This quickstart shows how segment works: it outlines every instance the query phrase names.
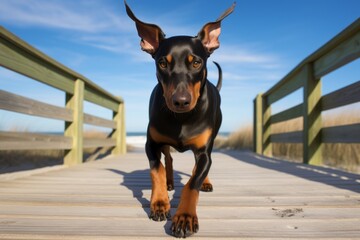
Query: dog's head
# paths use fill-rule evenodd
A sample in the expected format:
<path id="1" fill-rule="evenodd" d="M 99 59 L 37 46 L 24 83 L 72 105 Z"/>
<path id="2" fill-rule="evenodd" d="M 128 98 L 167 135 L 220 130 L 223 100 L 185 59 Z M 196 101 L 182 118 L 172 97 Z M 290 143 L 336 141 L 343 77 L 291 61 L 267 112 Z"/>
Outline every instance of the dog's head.
<path id="1" fill-rule="evenodd" d="M 172 112 L 181 113 L 191 111 L 196 105 L 206 81 L 207 75 L 206 61 L 213 51 L 219 47 L 219 37 L 221 30 L 221 21 L 231 13 L 234 9 L 235 3 L 220 16 L 216 21 L 205 24 L 199 32 L 197 36 L 193 37 L 185 36 L 178 36 L 166 38 L 161 28 L 156 25 L 142 22 L 135 16 L 125 1 L 126 10 L 129 17 L 135 22 L 139 37 L 141 38 L 140 44 L 142 50 L 150 54 L 154 59 L 156 64 L 158 80 L 162 87 L 165 100 L 167 106 Z"/>

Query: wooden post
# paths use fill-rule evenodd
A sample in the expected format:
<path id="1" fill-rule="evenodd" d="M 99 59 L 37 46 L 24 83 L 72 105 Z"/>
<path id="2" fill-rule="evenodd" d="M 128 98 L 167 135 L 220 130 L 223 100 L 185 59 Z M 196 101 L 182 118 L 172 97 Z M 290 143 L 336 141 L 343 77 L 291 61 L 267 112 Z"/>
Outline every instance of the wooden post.
<path id="1" fill-rule="evenodd" d="M 263 120 L 263 124 L 262 129 L 263 127 L 263 137 L 262 135 L 263 143 L 263 155 L 270 157 L 272 157 L 272 151 L 271 134 L 271 124 L 270 120 L 271 114 L 271 106 L 268 104 L 267 99 L 268 98 L 264 97 L 262 99 L 262 108 Z"/>
<path id="2" fill-rule="evenodd" d="M 74 95 L 66 93 L 66 107 L 73 111 L 73 122 L 65 122 L 65 130 L 64 135 L 72 138 L 72 148 L 65 151 L 64 164 L 70 166 L 79 164 L 83 162 L 83 112 L 84 90 L 84 82 L 77 78 L 74 85 Z"/>
<path id="3" fill-rule="evenodd" d="M 112 138 L 116 140 L 116 144 L 112 151 L 112 154 L 118 155 L 119 154 L 124 154 L 127 152 L 126 143 L 126 138 L 125 119 L 125 106 L 124 102 L 119 104 L 118 112 L 114 112 L 113 114 L 113 118 L 116 123 L 116 130 L 115 128 L 112 134 Z"/>
<path id="4" fill-rule="evenodd" d="M 308 164 L 317 165 L 322 165 L 322 153 L 321 130 L 322 126 L 321 109 L 321 79 L 315 79 L 314 74 L 313 68 L 313 64 L 307 64 L 305 69 L 307 78 L 304 83 L 304 104 L 303 139 L 303 162 Z"/>
<path id="5" fill-rule="evenodd" d="M 263 154 L 263 144 L 262 140 L 263 126 L 263 105 L 262 107 L 263 102 L 262 98 L 262 94 L 258 94 L 254 100 L 254 117 L 253 132 L 253 136 L 254 152 L 258 154 Z"/>

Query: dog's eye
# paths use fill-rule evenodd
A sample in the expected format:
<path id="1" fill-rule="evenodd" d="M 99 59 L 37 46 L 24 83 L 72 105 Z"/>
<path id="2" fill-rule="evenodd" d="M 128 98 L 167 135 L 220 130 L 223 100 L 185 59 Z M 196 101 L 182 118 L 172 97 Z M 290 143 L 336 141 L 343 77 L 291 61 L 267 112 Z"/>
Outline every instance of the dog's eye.
<path id="1" fill-rule="evenodd" d="M 165 69 L 163 68 L 167 68 L 167 62 L 163 59 L 161 59 L 158 63 L 158 65 L 161 67 L 159 68 Z"/>
<path id="2" fill-rule="evenodd" d="M 193 67 L 196 69 L 200 68 L 201 66 L 201 62 L 199 61 L 194 61 L 193 63 Z"/>

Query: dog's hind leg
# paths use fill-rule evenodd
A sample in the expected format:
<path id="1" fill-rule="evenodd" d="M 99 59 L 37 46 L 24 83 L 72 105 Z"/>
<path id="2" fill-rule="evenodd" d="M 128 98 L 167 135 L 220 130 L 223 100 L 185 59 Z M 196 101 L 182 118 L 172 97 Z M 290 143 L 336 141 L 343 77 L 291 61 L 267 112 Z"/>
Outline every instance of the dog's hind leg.
<path id="1" fill-rule="evenodd" d="M 203 182 L 201 187 L 200 190 L 200 191 L 207 192 L 212 192 L 213 190 L 213 186 L 210 181 L 209 177 L 207 176 Z"/>
<path id="2" fill-rule="evenodd" d="M 170 191 L 174 190 L 174 186 L 173 171 L 173 159 L 170 153 L 170 146 L 167 145 L 162 148 L 162 153 L 164 154 L 165 160 L 166 175 L 167 185 L 167 190 Z"/>

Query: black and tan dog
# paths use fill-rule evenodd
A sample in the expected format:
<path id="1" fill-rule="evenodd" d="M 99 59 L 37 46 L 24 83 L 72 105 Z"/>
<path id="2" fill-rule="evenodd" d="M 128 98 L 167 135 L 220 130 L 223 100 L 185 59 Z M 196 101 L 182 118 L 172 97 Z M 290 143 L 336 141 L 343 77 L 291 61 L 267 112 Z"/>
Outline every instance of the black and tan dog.
<path id="1" fill-rule="evenodd" d="M 221 124 L 222 118 L 220 107 L 221 68 L 215 63 L 219 71 L 219 80 L 216 87 L 207 80 L 207 59 L 213 51 L 219 47 L 219 40 L 221 21 L 233 11 L 235 4 L 214 22 L 207 23 L 200 31 L 196 37 L 178 36 L 167 38 L 158 26 L 140 21 L 133 13 L 125 2 L 127 14 L 136 23 L 136 27 L 141 40 L 141 48 L 152 56 L 156 64 L 158 83 L 155 87 L 150 98 L 149 115 L 149 121 L 147 134 L 146 153 L 149 160 L 152 183 L 152 192 L 150 206 L 150 218 L 156 221 L 162 221 L 170 217 L 170 203 L 167 191 L 174 189 L 173 177 L 172 158 L 170 154 L 170 146 L 181 152 L 191 149 L 195 156 L 195 164 L 191 178 L 183 188 L 178 208 L 172 219 L 171 230 L 176 237 L 185 237 L 197 232 L 199 228 L 196 207 L 199 195 L 199 190 L 206 191 L 212 191 L 212 185 L 207 177 L 211 164 L 211 154 L 213 143 Z M 161 162 L 161 151 L 165 156 L 166 170 Z"/>

